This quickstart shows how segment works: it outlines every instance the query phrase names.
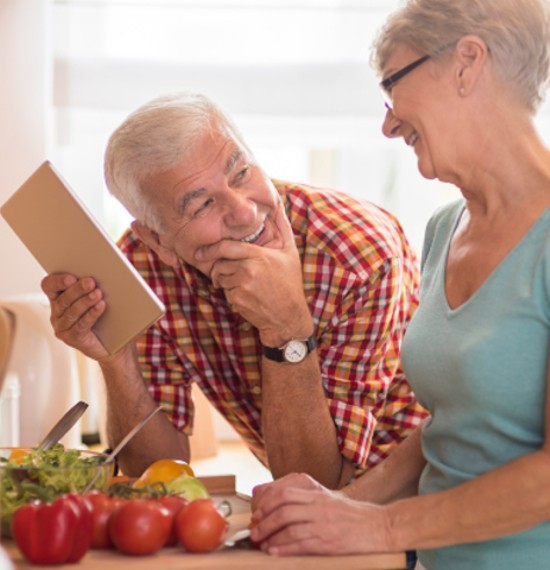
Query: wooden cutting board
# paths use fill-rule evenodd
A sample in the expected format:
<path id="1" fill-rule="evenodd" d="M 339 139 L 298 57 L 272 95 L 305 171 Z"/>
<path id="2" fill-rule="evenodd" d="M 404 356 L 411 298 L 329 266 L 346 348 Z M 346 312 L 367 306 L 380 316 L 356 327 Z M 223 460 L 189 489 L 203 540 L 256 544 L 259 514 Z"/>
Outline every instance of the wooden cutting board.
<path id="1" fill-rule="evenodd" d="M 400 570 L 406 568 L 405 554 L 361 555 L 325 557 L 319 556 L 283 557 L 270 556 L 258 551 L 227 549 L 208 554 L 190 554 L 176 548 L 167 548 L 152 556 L 134 557 L 121 554 L 115 551 L 91 551 L 77 564 L 63 565 L 63 569 L 100 570 L 152 570 L 156 569 L 169 570 L 249 570 L 253 569 L 294 570 Z M 9 542 L 4 545 L 12 559 L 16 569 L 51 568 L 51 566 L 34 566 L 25 562 L 13 543 Z"/>

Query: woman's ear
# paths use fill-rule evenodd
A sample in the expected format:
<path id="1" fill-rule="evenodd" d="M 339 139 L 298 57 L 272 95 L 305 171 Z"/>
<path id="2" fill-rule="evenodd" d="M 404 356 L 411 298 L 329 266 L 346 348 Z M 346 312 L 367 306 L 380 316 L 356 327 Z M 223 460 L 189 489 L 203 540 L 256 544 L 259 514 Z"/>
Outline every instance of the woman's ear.
<path id="1" fill-rule="evenodd" d="M 131 227 L 136 236 L 157 254 L 164 263 L 173 267 L 178 267 L 178 256 L 172 249 L 167 247 L 162 244 L 159 234 L 141 222 L 136 220 L 131 223 Z"/>
<path id="2" fill-rule="evenodd" d="M 455 49 L 455 61 L 457 65 L 455 76 L 456 86 L 457 90 L 461 96 L 467 95 L 472 91 L 485 67 L 488 57 L 488 49 L 484 41 L 476 35 L 468 35 L 461 38 L 458 42 Z"/>

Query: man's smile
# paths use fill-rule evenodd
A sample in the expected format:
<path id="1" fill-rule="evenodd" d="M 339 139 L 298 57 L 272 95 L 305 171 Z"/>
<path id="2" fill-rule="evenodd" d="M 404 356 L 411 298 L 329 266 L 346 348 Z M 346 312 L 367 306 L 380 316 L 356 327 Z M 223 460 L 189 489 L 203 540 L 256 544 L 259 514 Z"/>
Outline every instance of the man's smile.
<path id="1" fill-rule="evenodd" d="M 264 230 L 265 228 L 265 220 L 261 225 L 258 230 L 257 230 L 253 233 L 241 239 L 240 241 L 246 243 L 253 243 L 257 240 Z"/>

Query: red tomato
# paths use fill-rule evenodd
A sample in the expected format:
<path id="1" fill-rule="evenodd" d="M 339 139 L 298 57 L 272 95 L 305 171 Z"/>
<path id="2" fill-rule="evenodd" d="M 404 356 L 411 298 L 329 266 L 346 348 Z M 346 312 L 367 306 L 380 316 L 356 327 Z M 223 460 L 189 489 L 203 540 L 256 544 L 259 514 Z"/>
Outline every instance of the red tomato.
<path id="1" fill-rule="evenodd" d="M 163 495 L 158 498 L 158 502 L 170 512 L 171 518 L 171 531 L 165 544 L 165 546 L 173 546 L 178 544 L 178 540 L 176 532 L 174 520 L 179 511 L 189 503 L 184 497 L 172 495 Z"/>
<path id="2" fill-rule="evenodd" d="M 115 510 L 111 515 L 108 522 L 108 529 L 111 540 L 117 549 L 127 554 L 138 555 L 146 555 L 154 553 L 163 547 L 167 540 L 171 529 L 171 516 L 169 511 L 156 500 L 146 499 L 131 499 L 126 501 Z"/>
<path id="3" fill-rule="evenodd" d="M 227 527 L 224 516 L 219 512 L 211 499 L 196 499 L 180 510 L 175 519 L 175 527 L 179 542 L 188 552 L 208 552 L 216 549 L 222 544 L 225 538 Z"/>
<path id="4" fill-rule="evenodd" d="M 86 499 L 91 506 L 92 510 L 92 515 L 93 527 L 91 548 L 96 549 L 107 549 L 114 546 L 108 532 L 108 521 L 113 511 L 126 500 L 121 497 L 112 497 L 107 494 L 100 491 L 93 491 L 85 495 Z"/>

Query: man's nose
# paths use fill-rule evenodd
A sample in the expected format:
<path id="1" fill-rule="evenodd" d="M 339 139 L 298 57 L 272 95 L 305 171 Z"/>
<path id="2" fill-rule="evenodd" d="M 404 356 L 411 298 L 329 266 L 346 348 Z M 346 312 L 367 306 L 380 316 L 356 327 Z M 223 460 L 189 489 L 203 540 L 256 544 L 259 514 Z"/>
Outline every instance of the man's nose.
<path id="1" fill-rule="evenodd" d="M 382 126 L 382 131 L 384 135 L 389 138 L 394 138 L 399 136 L 401 123 L 398 118 L 394 115 L 392 107 L 386 106 L 386 112 L 384 120 Z"/>
<path id="2" fill-rule="evenodd" d="M 228 225 L 247 225 L 252 224 L 256 221 L 257 215 L 257 204 L 248 194 L 236 191 L 230 191 L 226 198 L 226 210 L 224 218 Z"/>

